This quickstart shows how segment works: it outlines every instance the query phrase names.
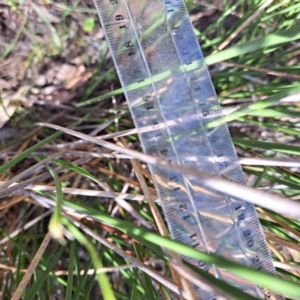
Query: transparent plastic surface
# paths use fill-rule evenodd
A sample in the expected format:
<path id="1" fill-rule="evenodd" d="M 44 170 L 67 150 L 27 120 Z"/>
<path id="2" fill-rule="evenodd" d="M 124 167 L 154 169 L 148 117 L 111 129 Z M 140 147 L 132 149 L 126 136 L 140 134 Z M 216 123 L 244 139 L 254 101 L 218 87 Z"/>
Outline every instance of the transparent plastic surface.
<path id="1" fill-rule="evenodd" d="M 228 129 L 223 117 L 210 76 L 183 1 L 175 0 L 95 0 L 102 26 L 105 32 L 120 80 L 145 153 L 194 168 L 226 179 L 244 183 L 244 179 Z M 253 205 L 206 188 L 201 183 L 178 174 L 156 168 L 150 167 L 171 233 L 173 238 L 201 250 L 219 255 L 261 271 L 275 274 L 268 247 Z M 184 257 L 185 259 L 201 268 L 257 297 L 271 300 L 271 294 L 237 277 L 223 269 Z M 196 286 L 196 293 L 204 300 L 221 299 L 218 295 L 213 295 Z M 284 299 L 279 295 L 274 295 L 275 299 Z"/>

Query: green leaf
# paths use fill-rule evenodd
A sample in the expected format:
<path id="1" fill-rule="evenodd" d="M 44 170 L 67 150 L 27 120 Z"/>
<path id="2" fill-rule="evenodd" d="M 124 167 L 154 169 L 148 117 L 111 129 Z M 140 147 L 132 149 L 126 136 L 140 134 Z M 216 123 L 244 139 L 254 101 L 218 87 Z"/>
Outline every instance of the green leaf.
<path id="1" fill-rule="evenodd" d="M 93 31 L 95 27 L 95 19 L 92 17 L 88 17 L 84 19 L 83 30 L 87 32 Z"/>

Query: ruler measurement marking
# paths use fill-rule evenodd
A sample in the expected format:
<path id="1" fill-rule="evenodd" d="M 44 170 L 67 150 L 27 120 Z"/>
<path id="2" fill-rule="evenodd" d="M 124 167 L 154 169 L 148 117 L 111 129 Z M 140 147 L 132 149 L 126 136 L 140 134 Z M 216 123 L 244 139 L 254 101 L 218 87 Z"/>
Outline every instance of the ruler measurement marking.
<path id="1" fill-rule="evenodd" d="M 206 250 L 207 251 L 209 252 L 208 247 L 203 229 L 201 225 L 200 216 L 197 214 L 198 223 L 197 224 L 198 229 L 203 238 Z M 188 197 L 190 202 L 193 206 L 193 202 L 191 193 L 189 188 L 186 182 L 186 180 L 183 176 L 183 179 Z M 180 159 L 179 159 L 177 151 L 172 142 L 172 138 L 171 139 L 171 144 L 172 150 L 174 153 L 178 164 L 179 162 L 180 164 Z M 159 104 L 160 97 L 155 87 L 155 83 L 152 83 L 152 87 L 156 96 L 158 102 L 158 106 Z M 127 10 L 131 22 L 133 25 L 133 22 L 130 16 L 129 9 L 127 5 L 126 1 L 124 1 L 124 4 Z M 151 73 L 146 63 L 145 64 L 146 68 L 149 78 L 151 78 Z M 144 56 L 143 50 L 141 50 L 141 54 L 143 57 L 146 62 L 146 58 Z M 166 126 L 167 131 L 170 137 L 172 137 L 172 134 L 168 131 L 168 126 Z M 137 38 L 137 43 L 140 49 L 142 48 Z M 162 118 L 163 118 L 165 123 L 167 122 L 166 121 L 163 116 L 163 114 L 162 113 Z M 176 191 L 175 192 L 180 188 L 176 188 L 176 189 L 172 191 Z M 194 209 L 195 213 L 198 210 Z M 133 31 L 135 31 L 135 29 L 133 26 Z M 167 150 L 162 150 L 165 151 Z"/>
<path id="2" fill-rule="evenodd" d="M 195 111 L 195 115 L 202 127 L 201 133 L 204 137 L 201 147 L 208 149 L 208 154 L 203 155 L 195 155 L 193 159 L 198 160 L 207 159 L 209 154 L 214 163 L 206 165 L 214 169 L 213 174 L 226 176 L 235 181 L 244 182 L 243 175 L 235 157 L 235 153 L 226 124 L 222 118 L 221 112 L 202 54 L 190 23 L 189 16 L 182 0 L 164 0 L 166 18 L 167 38 L 170 32 L 181 65 L 178 70 L 171 68 L 170 73 L 161 83 L 152 79 L 153 74 L 147 64 L 153 62 L 146 57 L 148 49 L 148 45 L 140 42 L 131 13 L 126 1 L 114 0 L 95 0 L 96 6 L 106 34 L 108 38 L 115 63 L 132 113 L 145 151 L 154 155 L 166 157 L 170 161 L 189 163 L 189 159 L 184 159 L 182 155 L 186 155 L 186 152 L 176 152 L 181 146 L 180 141 L 190 140 L 195 145 L 193 134 L 184 135 L 176 141 L 174 134 L 185 119 L 179 120 L 173 124 L 169 124 L 174 118 L 166 119 L 164 101 L 164 94 L 168 95 L 168 89 L 174 88 L 174 84 L 166 85 L 166 90 L 162 91 L 161 87 L 168 78 L 177 80 L 181 80 L 181 84 L 188 88 L 189 94 L 188 98 L 191 105 L 190 112 Z M 197 249 L 201 243 L 195 239 L 197 232 L 189 233 L 181 226 L 168 208 L 168 202 L 176 202 L 176 195 L 183 195 L 184 202 L 175 209 L 176 203 L 171 203 L 172 210 L 178 213 L 183 204 L 193 206 L 192 211 L 189 207 L 184 213 L 183 222 L 189 221 L 193 227 L 198 221 L 198 229 L 210 224 L 201 219 L 192 197 L 198 197 L 194 190 L 194 182 L 185 178 L 179 179 L 178 186 L 174 183 L 170 190 L 164 180 L 166 173 L 160 171 L 156 168 L 151 168 L 153 173 L 158 191 L 162 196 L 163 204 L 167 212 L 168 223 L 174 237 L 186 241 L 186 237 Z M 251 238 L 258 237 L 257 244 L 264 241 L 264 236 L 261 231 L 255 210 L 252 205 L 237 199 L 226 196 L 224 198 L 231 213 L 233 225 L 232 229 L 238 231 L 245 226 L 251 229 Z M 259 255 L 266 253 L 265 266 L 272 271 L 272 262 L 268 256 L 269 252 L 266 244 Z M 134 83 L 146 82 L 144 86 L 140 86 L 138 91 L 133 92 L 129 87 Z M 247 257 L 247 250 L 244 244 L 251 239 L 242 240 L 240 236 L 240 243 Z M 125 8 L 128 15 L 128 20 L 118 12 Z M 178 110 L 185 111 L 185 104 L 177 102 Z M 218 151 L 217 143 L 222 143 L 220 147 L 229 148 L 222 152 Z M 167 179 L 171 183 L 175 176 L 170 174 Z M 196 46 L 182 48 L 184 39 L 186 45 Z M 206 235 L 202 232 L 202 240 L 206 243 Z M 130 0 L 131 8 L 138 1 Z M 156 4 L 160 1 L 150 0 L 149 4 Z M 159 55 L 163 55 L 164 48 L 160 48 Z M 208 128 L 209 124 L 218 124 L 213 128 Z M 144 112 L 139 105 L 146 104 Z M 146 100 L 152 97 L 151 103 L 147 104 Z M 175 73 L 181 71 L 180 79 Z M 148 132 L 143 128 L 151 126 Z M 134 11 L 135 17 L 138 17 L 138 12 Z M 185 203 L 187 195 L 190 200 Z M 209 245 L 205 245 L 206 251 Z M 127 25 L 118 26 L 123 23 Z M 205 227 L 204 231 L 210 228 Z M 152 142 L 156 142 L 155 147 Z"/>
<path id="3" fill-rule="evenodd" d="M 121 19 L 123 20 L 117 20 L 113 22 L 104 23 L 103 25 L 106 27 L 107 26 L 116 25 L 120 24 L 127 23 L 130 21 L 126 19 Z"/>

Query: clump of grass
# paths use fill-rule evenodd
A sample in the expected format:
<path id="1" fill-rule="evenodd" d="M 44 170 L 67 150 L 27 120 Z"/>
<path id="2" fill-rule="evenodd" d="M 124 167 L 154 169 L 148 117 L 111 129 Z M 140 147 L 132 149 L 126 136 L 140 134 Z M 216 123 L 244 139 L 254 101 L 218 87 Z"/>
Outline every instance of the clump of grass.
<path id="1" fill-rule="evenodd" d="M 160 204 L 150 201 L 157 197 L 153 182 L 145 164 L 154 161 L 138 152 L 141 148 L 111 62 L 107 58 L 107 49 L 101 50 L 102 56 L 85 92 L 72 109 L 62 106 L 63 116 L 58 115 L 55 122 L 63 127 L 62 131 L 55 133 L 47 127 L 37 127 L 25 137 L 17 136 L 1 145 L 0 167 L 1 251 L 0 291 L 3 299 L 17 299 L 16 291 L 20 291 L 23 299 L 49 299 L 49 295 L 58 299 L 173 299 L 177 293 L 189 297 L 189 287 L 176 281 L 176 272 L 189 281 L 200 282 L 220 294 L 236 299 L 255 299 L 236 288 L 192 267 L 174 263 L 162 248 L 226 268 L 244 279 L 282 293 L 289 299 L 298 299 L 300 270 L 299 245 L 300 230 L 298 205 L 299 195 L 299 116 L 299 21 L 300 5 L 291 1 L 227 1 L 216 8 L 214 2 L 199 4 L 187 1 L 197 34 L 205 55 L 227 121 L 249 185 L 256 188 L 258 196 L 267 191 L 271 197 L 263 196 L 272 205 L 266 208 L 266 203 L 257 202 L 257 208 L 278 274 L 277 278 L 243 267 L 211 254 L 204 253 L 170 239 L 165 231 L 159 227 L 158 216 L 163 216 Z M 67 19 L 73 13 L 82 14 L 83 26 L 94 24 L 89 18 L 94 15 L 95 27 L 99 26 L 94 10 L 83 3 L 70 6 L 65 2 L 47 2 L 63 10 L 61 25 L 51 23 L 39 7 L 32 7 L 49 28 L 56 55 L 63 53 Z M 8 59 L 23 35 L 20 28 L 2 56 Z M 27 25 L 25 15 L 26 5 L 12 1 L 17 12 L 24 17 L 24 29 Z M 283 213 L 277 204 L 281 196 L 293 202 Z M 134 175 L 137 169 L 132 157 L 142 161 L 138 176 Z M 201 18 L 211 18 L 212 24 L 202 28 Z M 113 81 L 113 89 L 98 91 L 97 86 L 109 87 Z M 99 76 L 100 70 L 110 70 Z M 92 138 L 100 135 L 104 140 Z M 192 170 L 180 169 L 188 174 Z M 44 119 L 35 117 L 35 122 Z"/>

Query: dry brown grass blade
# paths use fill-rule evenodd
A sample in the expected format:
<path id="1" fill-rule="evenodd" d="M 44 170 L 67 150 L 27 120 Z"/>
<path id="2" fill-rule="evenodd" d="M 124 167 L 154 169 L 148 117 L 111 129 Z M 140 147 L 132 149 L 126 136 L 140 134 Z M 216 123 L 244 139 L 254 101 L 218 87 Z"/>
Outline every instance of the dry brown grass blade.
<path id="1" fill-rule="evenodd" d="M 100 138 L 95 138 L 79 132 L 53 124 L 43 123 L 35 123 L 39 126 L 44 126 L 55 129 L 94 143 L 103 147 L 125 154 L 142 161 L 150 164 L 155 165 L 168 171 L 174 171 L 192 178 L 198 179 L 200 184 L 204 186 L 228 195 L 235 197 L 280 213 L 296 217 L 300 217 L 300 204 L 296 202 L 275 194 L 271 195 L 262 191 L 237 183 L 207 174 L 207 173 L 186 166 L 168 162 L 130 149 L 121 147 L 112 143 L 105 141 Z"/>
<path id="2" fill-rule="evenodd" d="M 274 245 L 269 242 L 267 242 L 270 249 L 280 260 L 283 263 L 288 264 L 288 260 L 278 251 Z M 292 270 L 288 271 L 290 272 L 294 275 L 298 277 L 300 277 L 300 273 L 296 271 Z"/>
<path id="3" fill-rule="evenodd" d="M 153 216 L 159 232 L 162 236 L 169 237 L 169 232 L 162 218 L 160 213 L 157 208 L 155 203 L 149 190 L 144 177 L 142 173 L 142 169 L 139 162 L 131 158 L 131 162 L 142 189 L 148 201 L 149 206 Z M 179 286 L 181 286 L 186 293 L 189 299 L 194 300 L 192 299 L 197 299 L 195 292 L 191 284 L 186 279 L 181 276 L 170 266 L 171 273 L 174 280 Z M 183 264 L 179 255 L 171 252 L 172 251 L 167 251 L 168 255 L 172 257 L 178 264 Z M 181 300 L 183 298 L 180 296 Z"/>
<path id="4" fill-rule="evenodd" d="M 117 196 L 112 188 L 106 183 L 104 184 L 99 184 L 102 188 L 107 189 L 105 190 L 109 193 L 111 193 L 112 197 L 117 204 L 128 212 L 129 214 L 130 215 L 140 222 L 144 227 L 150 229 L 148 230 L 153 230 L 154 228 L 153 224 L 144 218 L 130 203 L 126 201 L 122 198 Z"/>
<path id="5" fill-rule="evenodd" d="M 300 272 L 300 266 L 296 265 L 289 264 L 289 263 L 287 264 L 279 262 L 273 262 L 274 266 L 281 269 L 288 270 L 294 270 Z"/>
<path id="6" fill-rule="evenodd" d="M 219 290 L 217 286 L 212 287 L 210 283 L 204 278 L 186 266 L 184 265 L 177 265 L 174 261 L 170 261 L 170 265 L 187 280 L 198 286 L 202 288 L 204 288 L 212 294 L 216 293 L 221 296 L 224 296 L 224 299 L 228 299 L 220 289 Z"/>
<path id="7" fill-rule="evenodd" d="M 293 159 L 278 159 L 258 157 L 242 157 L 244 158 L 239 158 L 239 163 L 243 165 L 248 165 L 265 166 L 269 166 L 288 167 L 300 168 L 300 164 L 299 160 Z"/>
<path id="8" fill-rule="evenodd" d="M 107 224 L 104 224 L 93 218 L 85 214 L 81 214 L 78 212 L 76 212 L 71 208 L 66 205 L 62 205 L 63 213 L 69 216 L 76 220 L 94 227 L 111 233 L 127 241 L 130 245 L 133 241 L 138 242 L 128 235 L 124 233 L 118 229 Z M 32 192 L 26 192 L 27 196 L 31 197 L 29 201 L 37 205 L 48 209 L 54 207 L 56 204 L 55 200 L 50 199 Z M 44 213 L 44 214 L 38 217 L 25 225 L 24 229 L 30 228 L 27 226 L 32 226 L 31 222 L 36 223 L 38 218 L 42 218 L 47 214 L 51 214 L 51 210 Z M 0 241 L 0 245 L 2 243 L 4 239 Z"/>
<path id="9" fill-rule="evenodd" d="M 221 64 L 229 67 L 233 67 L 237 68 L 246 69 L 258 72 L 265 74 L 272 75 L 279 77 L 288 78 L 294 80 L 300 80 L 300 76 L 283 72 L 276 71 L 263 68 L 252 67 L 252 66 L 240 64 L 223 62 Z"/>
<path id="10" fill-rule="evenodd" d="M 32 261 L 25 274 L 13 295 L 11 299 L 12 300 L 19 300 L 21 297 L 32 275 L 35 270 L 45 251 L 51 239 L 51 235 L 49 231 L 48 231 L 44 239 L 37 252 Z"/>
<path id="11" fill-rule="evenodd" d="M 2 202 L 0 206 L 0 210 L 3 210 L 8 208 L 20 202 L 25 198 L 28 196 L 22 195 L 18 195 L 20 196 L 16 196 L 11 199 L 10 199 L 7 201 Z"/>
<path id="12" fill-rule="evenodd" d="M 53 159 L 59 157 L 64 154 L 67 153 L 67 150 L 65 150 L 54 154 L 39 162 L 20 173 L 9 180 L 0 186 L 0 190 L 1 190 L 8 187 L 17 181 L 22 179 L 28 175 L 33 172 L 39 167 L 49 162 Z"/>
<path id="13" fill-rule="evenodd" d="M 300 245 L 290 241 L 284 239 L 272 233 L 265 231 L 264 232 L 265 236 L 267 239 L 272 241 L 276 243 L 284 246 L 295 250 L 299 252 L 300 252 Z"/>
<path id="14" fill-rule="evenodd" d="M 85 163 L 84 165 L 88 166 L 88 167 L 99 171 L 100 172 L 109 176 L 111 176 L 123 181 L 129 183 L 131 187 L 135 187 L 139 186 L 139 184 L 138 182 L 127 177 L 110 171 L 111 170 L 108 170 L 99 166 L 97 166 L 91 163 Z M 152 193 L 156 193 L 156 190 L 152 188 L 148 188 L 150 189 Z"/>
<path id="15" fill-rule="evenodd" d="M 63 210 L 64 214 L 71 217 L 77 221 L 80 221 L 81 223 L 86 224 L 113 234 L 114 235 L 119 237 L 126 241 L 128 244 L 132 244 L 134 242 L 140 243 L 125 233 L 116 228 L 100 222 L 87 216 L 83 216 L 75 212 L 72 212 L 67 210 Z"/>
<path id="16" fill-rule="evenodd" d="M 11 239 L 15 237 L 19 234 L 30 228 L 32 226 L 37 223 L 41 220 L 47 216 L 51 214 L 51 212 L 53 211 L 49 210 L 45 212 L 32 220 L 28 222 L 22 227 L 17 229 L 12 232 L 6 237 L 5 237 L 1 240 L 0 241 L 0 245 L 1 245 L 7 242 Z M 22 197 L 24 197 L 23 195 Z M 27 195 L 26 196 L 27 198 Z"/>
<path id="17" fill-rule="evenodd" d="M 14 193 L 22 191 L 25 188 L 30 185 L 35 183 L 40 182 L 51 177 L 51 174 L 48 172 L 46 172 L 41 174 L 17 184 L 11 186 L 2 190 L 0 190 L 0 198 L 3 198 Z M 89 159 L 85 158 L 81 158 L 73 162 L 75 164 L 80 164 L 85 162 Z M 65 167 L 60 166 L 54 169 L 56 173 L 60 173 L 64 171 Z M 79 174 L 75 172 L 74 172 L 74 174 Z"/>
<path id="18" fill-rule="evenodd" d="M 122 265 L 115 267 L 104 267 L 99 270 L 97 270 L 97 273 L 118 272 L 117 271 L 129 269 L 133 267 L 135 267 L 136 266 L 132 264 L 128 264 L 126 265 Z M 9 265 L 1 264 L 0 262 L 0 269 L 2 269 L 8 271 L 16 272 L 17 271 L 24 273 L 25 273 L 29 270 L 27 269 L 20 269 L 17 267 Z M 73 271 L 73 275 L 75 276 L 87 274 L 88 275 L 94 275 L 95 271 L 95 269 L 90 269 L 86 271 L 86 270 L 83 269 L 79 271 Z M 57 276 L 66 276 L 70 275 L 69 270 L 52 270 L 53 274 Z M 159 259 L 155 259 L 143 262 L 145 265 L 158 264 L 164 263 L 163 262 L 163 261 Z"/>
<path id="19" fill-rule="evenodd" d="M 292 227 L 288 224 L 281 220 L 275 216 L 269 213 L 263 209 L 259 207 L 256 209 L 263 214 L 263 215 L 268 217 L 280 225 L 284 228 L 289 232 L 291 232 L 297 236 L 300 240 L 300 232 Z"/>
<path id="20" fill-rule="evenodd" d="M 66 188 L 62 187 L 62 191 L 64 194 L 73 195 L 78 195 L 94 197 L 100 197 L 111 198 L 114 196 L 110 193 L 105 191 L 86 189 Z M 56 188 L 55 186 L 47 185 L 30 185 L 25 188 L 25 190 L 38 191 L 56 192 Z M 122 193 L 115 193 L 118 197 L 129 200 L 138 201 L 145 201 L 147 198 L 143 195 L 138 194 Z M 21 197 L 18 201 L 17 198 L 13 198 L 9 203 L 5 202 L 0 205 L 0 210 L 8 207 L 22 200 L 25 196 L 21 196 Z M 5 182 L 1 181 L 0 180 L 0 184 Z M 17 184 L 16 183 L 12 185 L 12 186 Z M 12 204 L 10 203 L 12 200 Z"/>
<path id="21" fill-rule="evenodd" d="M 141 167 L 138 161 L 131 159 L 131 162 L 143 192 L 148 202 L 150 209 L 155 220 L 156 225 L 160 234 L 163 236 L 169 236 L 169 232 L 166 226 L 165 225 L 163 220 L 158 210 L 151 194 L 149 190 L 146 182 L 141 171 Z"/>

